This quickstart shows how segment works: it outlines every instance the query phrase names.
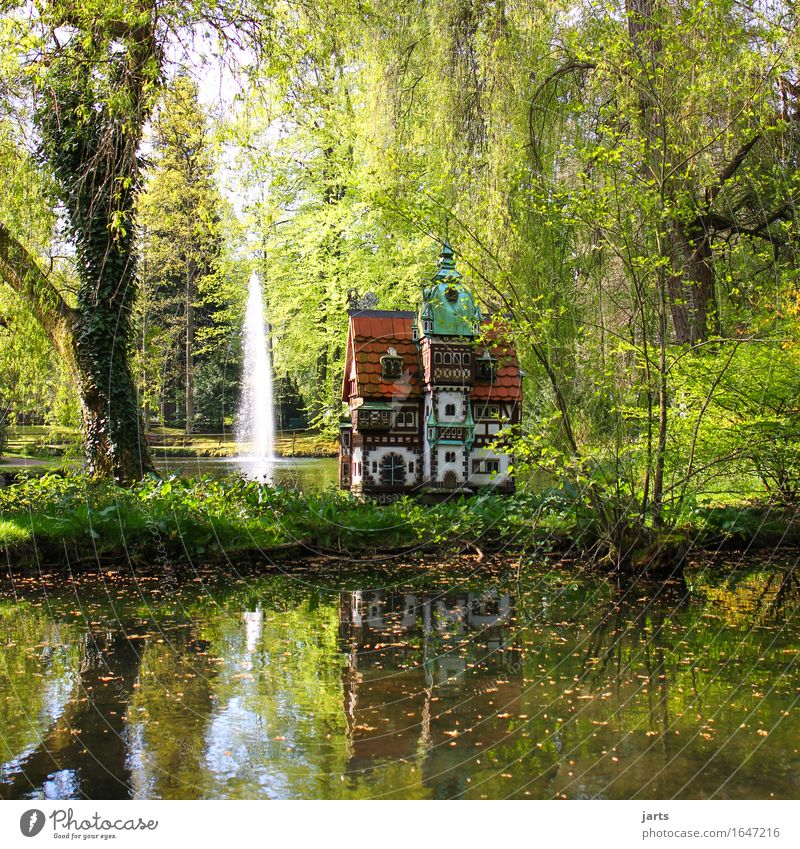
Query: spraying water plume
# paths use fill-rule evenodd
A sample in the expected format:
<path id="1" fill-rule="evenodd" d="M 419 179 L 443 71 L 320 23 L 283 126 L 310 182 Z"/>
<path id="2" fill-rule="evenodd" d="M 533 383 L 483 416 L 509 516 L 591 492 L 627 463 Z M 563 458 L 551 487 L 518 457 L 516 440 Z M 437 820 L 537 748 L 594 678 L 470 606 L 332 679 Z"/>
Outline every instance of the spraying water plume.
<path id="1" fill-rule="evenodd" d="M 253 460 L 272 460 L 274 456 L 274 422 L 272 372 L 263 312 L 263 297 L 261 284 L 257 275 L 254 271 L 249 281 L 248 296 L 243 331 L 244 353 L 241 387 L 241 396 L 236 434 L 237 441 L 243 454 Z"/>

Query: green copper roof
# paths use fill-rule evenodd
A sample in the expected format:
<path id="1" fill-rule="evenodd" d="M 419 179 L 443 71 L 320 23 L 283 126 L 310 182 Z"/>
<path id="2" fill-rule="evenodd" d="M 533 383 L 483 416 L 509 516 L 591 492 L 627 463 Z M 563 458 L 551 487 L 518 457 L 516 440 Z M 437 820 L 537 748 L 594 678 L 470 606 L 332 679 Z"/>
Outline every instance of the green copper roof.
<path id="1" fill-rule="evenodd" d="M 445 240 L 439 260 L 438 265 L 438 270 L 433 279 L 434 281 L 449 280 L 456 280 L 461 279 L 462 275 L 455 269 L 454 253 L 449 243 L 449 241 Z"/>
<path id="2" fill-rule="evenodd" d="M 357 410 L 378 411 L 391 411 L 395 408 L 389 402 L 378 402 L 374 401 L 372 402 L 367 402 L 363 403 L 356 408 Z"/>
<path id="3" fill-rule="evenodd" d="M 429 440 L 431 445 L 463 445 L 469 450 L 471 450 L 475 437 L 475 424 L 472 409 L 472 404 L 466 400 L 466 414 L 464 423 L 454 422 L 440 422 L 437 417 L 433 407 L 430 410 L 426 423 L 426 428 L 435 428 L 435 434 L 433 438 Z M 457 428 L 465 431 L 465 438 L 461 440 L 442 439 L 440 433 L 451 428 Z"/>
<path id="4" fill-rule="evenodd" d="M 454 254 L 449 242 L 445 241 L 439 261 L 437 272 L 432 279 L 433 285 L 425 288 L 423 294 L 423 302 L 421 310 L 422 327 L 425 335 L 470 336 L 477 336 L 477 325 L 481 319 L 480 310 L 475 303 L 471 293 L 461 282 L 461 275 L 455 267 Z"/>

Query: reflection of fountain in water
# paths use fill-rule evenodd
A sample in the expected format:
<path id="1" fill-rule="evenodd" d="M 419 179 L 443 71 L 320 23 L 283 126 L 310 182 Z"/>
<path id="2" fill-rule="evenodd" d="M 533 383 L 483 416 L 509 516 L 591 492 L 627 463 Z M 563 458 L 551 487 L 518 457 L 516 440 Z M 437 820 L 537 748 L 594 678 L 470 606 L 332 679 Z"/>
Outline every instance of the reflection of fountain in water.
<path id="1" fill-rule="evenodd" d="M 243 615 L 245 626 L 245 653 L 248 658 L 255 652 L 263 630 L 264 617 L 261 608 L 254 611 L 245 611 Z"/>
<path id="2" fill-rule="evenodd" d="M 274 461 L 274 423 L 272 373 L 263 313 L 262 287 L 255 271 L 250 278 L 243 331 L 244 352 L 241 387 L 241 394 L 236 435 L 237 443 L 242 453 L 242 464 L 251 476 L 268 476 Z"/>

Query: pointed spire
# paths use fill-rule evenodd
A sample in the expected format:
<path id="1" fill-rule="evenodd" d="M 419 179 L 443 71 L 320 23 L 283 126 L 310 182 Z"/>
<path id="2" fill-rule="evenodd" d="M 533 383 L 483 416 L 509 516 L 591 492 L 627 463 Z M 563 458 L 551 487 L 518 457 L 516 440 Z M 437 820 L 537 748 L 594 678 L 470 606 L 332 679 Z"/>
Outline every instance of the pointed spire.
<path id="1" fill-rule="evenodd" d="M 461 274 L 456 270 L 454 258 L 454 253 L 448 239 L 446 238 L 443 245 L 438 264 L 438 270 L 433 279 L 436 280 L 453 279 L 461 279 Z"/>

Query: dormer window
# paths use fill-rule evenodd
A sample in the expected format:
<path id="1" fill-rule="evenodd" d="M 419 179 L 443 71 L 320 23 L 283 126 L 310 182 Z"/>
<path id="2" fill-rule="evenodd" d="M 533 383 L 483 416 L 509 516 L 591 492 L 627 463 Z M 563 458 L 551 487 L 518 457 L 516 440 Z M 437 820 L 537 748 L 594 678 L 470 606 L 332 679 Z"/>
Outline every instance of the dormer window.
<path id="1" fill-rule="evenodd" d="M 383 378 L 394 379 L 401 377 L 403 372 L 403 362 L 402 357 L 398 356 L 395 348 L 389 348 L 386 355 L 381 358 L 381 372 Z"/>
<path id="2" fill-rule="evenodd" d="M 451 285 L 447 288 L 445 292 L 445 296 L 448 302 L 455 304 L 458 300 L 459 295 L 458 290 L 456 286 Z"/>
<path id="3" fill-rule="evenodd" d="M 497 375 L 497 360 L 489 355 L 487 351 L 484 354 L 477 358 L 476 363 L 477 368 L 476 375 L 479 380 L 494 380 Z"/>

